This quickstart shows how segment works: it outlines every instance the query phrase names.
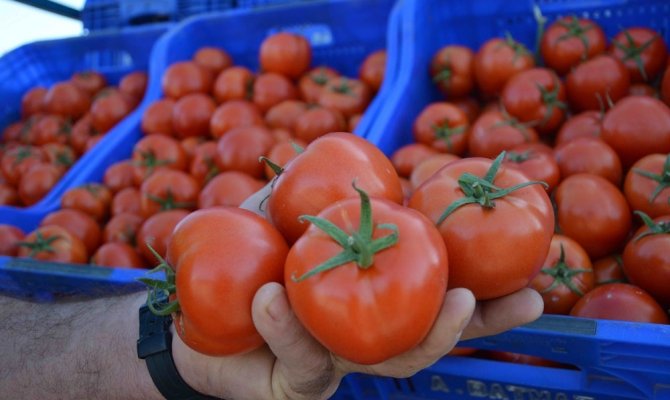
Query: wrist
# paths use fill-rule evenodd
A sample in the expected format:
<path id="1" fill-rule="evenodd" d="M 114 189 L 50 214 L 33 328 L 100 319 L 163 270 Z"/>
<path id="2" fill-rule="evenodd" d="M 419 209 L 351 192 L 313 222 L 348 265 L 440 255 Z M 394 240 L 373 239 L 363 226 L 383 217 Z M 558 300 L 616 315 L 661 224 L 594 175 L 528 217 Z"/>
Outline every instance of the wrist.
<path id="1" fill-rule="evenodd" d="M 195 352 L 186 345 L 177 333 L 173 325 L 171 328 L 172 334 L 172 351 L 175 365 L 180 375 L 185 382 L 195 390 L 201 393 L 219 397 L 223 397 L 220 393 L 216 393 L 211 386 L 207 384 L 208 380 L 206 361 L 203 361 L 203 357 L 206 357 Z"/>

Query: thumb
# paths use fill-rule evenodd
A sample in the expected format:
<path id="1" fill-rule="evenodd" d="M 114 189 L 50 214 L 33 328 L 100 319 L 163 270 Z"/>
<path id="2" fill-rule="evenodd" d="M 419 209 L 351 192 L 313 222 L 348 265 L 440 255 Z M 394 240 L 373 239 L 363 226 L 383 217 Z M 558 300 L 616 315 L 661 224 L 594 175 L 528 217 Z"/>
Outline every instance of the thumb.
<path id="1" fill-rule="evenodd" d="M 300 398 L 311 399 L 326 398 L 336 390 L 341 378 L 335 369 L 329 352 L 313 338 L 301 324 L 291 309 L 283 286 L 273 282 L 264 285 L 257 291 L 252 304 L 252 315 L 255 326 L 277 359 L 273 370 L 272 383 L 274 398 Z"/>

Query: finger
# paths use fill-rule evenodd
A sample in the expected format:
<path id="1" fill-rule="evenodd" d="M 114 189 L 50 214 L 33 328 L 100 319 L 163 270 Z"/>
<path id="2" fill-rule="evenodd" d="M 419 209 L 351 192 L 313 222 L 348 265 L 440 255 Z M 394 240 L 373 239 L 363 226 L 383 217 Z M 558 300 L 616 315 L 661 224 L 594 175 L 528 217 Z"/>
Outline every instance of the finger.
<path id="1" fill-rule="evenodd" d="M 255 326 L 277 358 L 274 369 L 272 387 L 276 398 L 299 398 L 314 399 L 321 398 L 334 393 L 341 378 L 335 371 L 329 352 L 314 339 L 301 324 L 291 309 L 283 286 L 277 283 L 269 283 L 260 288 L 255 295 L 252 306 L 252 313 Z"/>
<path id="2" fill-rule="evenodd" d="M 372 374 L 396 377 L 405 377 L 410 376 L 434 363 L 450 351 L 457 343 L 465 327 L 468 323 L 475 309 L 475 299 L 472 293 L 466 289 L 459 288 L 448 291 L 441 309 L 432 328 L 422 342 L 414 348 L 400 355 L 376 365 L 366 366 L 344 362 L 344 368 L 349 372 L 363 372 Z"/>
<path id="3" fill-rule="evenodd" d="M 243 208 L 253 212 L 263 217 L 267 216 L 266 215 L 265 211 L 267 199 L 268 199 L 272 191 L 272 182 L 270 182 L 261 189 L 249 197 L 240 204 L 240 208 Z"/>
<path id="4" fill-rule="evenodd" d="M 497 299 L 479 302 L 470 322 L 463 332 L 462 339 L 469 339 L 497 334 L 518 326 L 531 322 L 539 318 L 543 311 L 543 301 L 540 295 L 534 290 L 525 288 L 514 293 Z"/>

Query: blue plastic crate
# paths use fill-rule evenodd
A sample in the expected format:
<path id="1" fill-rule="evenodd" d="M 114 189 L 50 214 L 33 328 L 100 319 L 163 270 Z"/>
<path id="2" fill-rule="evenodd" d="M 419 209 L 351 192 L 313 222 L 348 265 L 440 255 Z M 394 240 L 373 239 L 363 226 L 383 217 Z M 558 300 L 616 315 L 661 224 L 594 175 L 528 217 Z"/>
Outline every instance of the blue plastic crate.
<path id="1" fill-rule="evenodd" d="M 60 81 L 69 79 L 75 71 L 94 70 L 101 72 L 111 84 L 116 85 L 123 76 L 132 71 L 143 70 L 148 72 L 151 49 L 160 36 L 167 31 L 167 26 L 151 26 L 128 32 L 109 34 L 94 34 L 86 36 L 65 39 L 35 42 L 18 48 L 0 58 L 0 131 L 6 126 L 20 119 L 21 98 L 26 91 L 37 85 L 48 87 Z M 81 171 L 94 162 L 95 153 L 103 144 L 81 158 L 61 179 L 41 201 L 32 206 L 23 208 L 8 206 L 0 206 L 0 223 L 12 223 L 25 229 L 34 227 L 36 222 L 46 213 L 58 207 L 60 197 L 68 187 L 85 182 Z M 105 136 L 104 143 L 124 130 L 121 122 Z"/>
<path id="2" fill-rule="evenodd" d="M 235 7 L 235 0 L 87 0 L 82 10 L 82 20 L 84 28 L 90 31 L 94 31 L 135 27 L 143 25 L 168 22 L 177 22 L 194 15 L 231 9 Z"/>
<path id="3" fill-rule="evenodd" d="M 251 8 L 262 7 L 283 5 L 303 2 L 315 1 L 313 0 L 236 0 L 236 7 L 241 8 Z"/>

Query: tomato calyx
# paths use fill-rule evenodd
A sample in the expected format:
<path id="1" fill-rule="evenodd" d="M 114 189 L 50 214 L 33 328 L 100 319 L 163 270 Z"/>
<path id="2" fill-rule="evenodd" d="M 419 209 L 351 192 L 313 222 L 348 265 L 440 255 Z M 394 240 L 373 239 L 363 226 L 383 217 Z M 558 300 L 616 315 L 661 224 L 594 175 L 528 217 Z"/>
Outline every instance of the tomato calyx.
<path id="1" fill-rule="evenodd" d="M 359 194 L 361 201 L 360 225 L 358 231 L 349 234 L 344 231 L 328 220 L 314 216 L 304 215 L 300 217 L 301 221 L 307 220 L 327 234 L 343 248 L 342 252 L 298 277 L 293 274 L 291 278 L 295 282 L 300 282 L 312 276 L 354 261 L 360 269 L 368 269 L 373 265 L 375 254 L 396 244 L 399 236 L 398 229 L 395 224 L 379 224 L 373 226 L 371 201 L 367 193 L 356 186 L 355 182 L 351 185 Z M 372 239 L 375 228 L 380 229 L 391 230 L 390 234 L 377 239 Z"/>
<path id="2" fill-rule="evenodd" d="M 648 49 L 654 41 L 658 39 L 658 35 L 656 35 L 645 42 L 638 46 L 635 42 L 629 31 L 624 29 L 623 33 L 626 39 L 626 43 L 624 44 L 617 41 L 613 42 L 614 46 L 623 53 L 623 57 L 622 61 L 626 61 L 633 60 L 639 70 L 644 81 L 648 81 L 648 77 L 641 57 L 644 51 Z"/>
<path id="3" fill-rule="evenodd" d="M 518 59 L 522 57 L 530 54 L 529 50 L 526 48 L 524 44 L 514 39 L 510 32 L 505 32 L 505 37 L 504 44 L 506 45 L 514 51 L 514 55 L 511 62 L 515 63 Z"/>
<path id="4" fill-rule="evenodd" d="M 550 268 L 542 268 L 540 272 L 552 277 L 554 279 L 551 285 L 542 291 L 542 293 L 547 293 L 562 285 L 567 287 L 574 293 L 582 297 L 584 294 L 573 282 L 573 277 L 582 273 L 588 273 L 593 271 L 591 269 L 581 268 L 574 268 L 572 269 L 566 264 L 565 257 L 564 247 L 561 243 L 560 248 L 560 252 L 559 259 Z"/>
<path id="5" fill-rule="evenodd" d="M 70 167 L 74 162 L 74 160 L 70 153 L 66 151 L 60 151 L 56 154 L 55 163 L 56 165 L 66 167 Z"/>
<path id="6" fill-rule="evenodd" d="M 33 257 L 43 252 L 48 253 L 54 253 L 53 244 L 57 240 L 61 239 L 61 236 L 56 235 L 45 238 L 43 234 L 38 230 L 35 235 L 35 241 L 31 242 L 23 242 L 25 241 L 18 242 L 18 246 L 26 248 L 30 250 L 28 257 Z"/>
<path id="7" fill-rule="evenodd" d="M 452 137 L 458 135 L 462 134 L 465 130 L 466 126 L 461 126 L 451 127 L 448 121 L 443 122 L 445 123 L 439 124 L 435 124 L 431 127 L 434 132 L 436 139 L 440 140 L 445 142 L 447 149 L 452 150 L 453 148 Z"/>
<path id="8" fill-rule="evenodd" d="M 150 200 L 158 204 L 161 211 L 165 211 L 177 209 L 191 209 L 195 207 L 195 203 L 186 201 L 181 202 L 176 199 L 172 191 L 173 190 L 168 189 L 164 197 L 157 196 L 152 194 L 148 194 L 147 197 Z"/>
<path id="9" fill-rule="evenodd" d="M 540 181 L 531 181 L 525 182 L 505 188 L 500 188 L 494 184 L 495 177 L 507 152 L 503 151 L 495 159 L 484 177 L 479 177 L 473 174 L 467 172 L 462 174 L 458 179 L 459 185 L 465 196 L 451 203 L 436 222 L 439 227 L 446 218 L 459 208 L 468 204 L 478 204 L 483 208 L 492 209 L 496 206 L 494 200 L 502 198 L 515 191 L 534 184 L 540 184 L 547 188 L 547 183 Z"/>
<path id="10" fill-rule="evenodd" d="M 511 115 L 505 110 L 502 110 L 503 120 L 497 122 L 490 127 L 496 129 L 501 127 L 508 126 L 517 129 L 522 135 L 527 142 L 530 138 L 528 130 L 529 126 L 536 124 L 536 122 L 523 123 Z"/>
<path id="11" fill-rule="evenodd" d="M 642 233 L 637 236 L 632 240 L 637 241 L 643 238 L 649 236 L 661 234 L 670 234 L 670 222 L 664 221 L 659 222 L 655 223 L 652 218 L 642 211 L 637 210 L 633 212 L 640 217 L 648 228 L 648 231 Z"/>
<path id="12" fill-rule="evenodd" d="M 354 89 L 352 85 L 350 84 L 348 79 L 344 78 L 342 78 L 340 83 L 331 87 L 331 90 L 336 93 L 339 94 L 350 96 L 355 96 L 353 89 Z"/>
<path id="13" fill-rule="evenodd" d="M 588 56 L 589 43 L 586 34 L 589 30 L 593 29 L 593 25 L 589 24 L 585 26 L 582 26 L 578 18 L 574 16 L 570 18 L 565 20 L 558 21 L 559 25 L 567 30 L 567 32 L 557 38 L 558 42 L 577 37 L 582 43 L 584 47 L 584 50 L 581 56 L 581 60 L 586 60 Z"/>
<path id="14" fill-rule="evenodd" d="M 102 189 L 102 185 L 93 183 L 88 183 L 81 186 L 81 188 L 85 190 L 95 197 L 96 198 L 98 198 L 99 194 Z"/>
<path id="15" fill-rule="evenodd" d="M 150 244 L 146 242 L 146 246 L 160 263 L 155 268 L 147 272 L 147 274 L 155 274 L 163 271 L 165 275 L 165 280 L 146 278 L 138 278 L 139 281 L 143 283 L 148 287 L 147 300 L 146 305 L 152 313 L 159 316 L 166 316 L 176 312 L 180 311 L 180 305 L 178 299 L 173 299 L 166 303 L 159 295 L 164 294 L 168 299 L 176 293 L 176 273 L 162 256 L 160 256 Z"/>
<path id="16" fill-rule="evenodd" d="M 146 172 L 145 176 L 151 175 L 156 168 L 163 166 L 169 165 L 173 162 L 171 160 L 167 160 L 159 159 L 153 150 L 149 150 L 145 151 L 139 151 L 140 159 L 133 162 L 134 166 L 146 168 L 147 172 Z"/>
<path id="17" fill-rule="evenodd" d="M 664 163 L 663 170 L 661 174 L 655 174 L 651 172 L 638 168 L 634 168 L 633 171 L 639 175 L 653 180 L 659 183 L 651 194 L 649 199 L 649 203 L 653 202 L 664 189 L 670 188 L 670 155 L 668 155 Z"/>
<path id="18" fill-rule="evenodd" d="M 559 99 L 560 89 L 560 82 L 558 82 L 557 78 L 553 76 L 554 82 L 554 89 L 548 89 L 540 84 L 538 83 L 536 84 L 541 96 L 541 101 L 546 107 L 546 111 L 542 120 L 538 122 L 540 126 L 544 126 L 550 120 L 553 115 L 556 107 L 557 108 L 565 112 L 568 111 L 567 104 Z"/>
<path id="19" fill-rule="evenodd" d="M 311 81 L 320 86 L 324 86 L 329 82 L 329 78 L 327 74 L 324 71 L 324 69 L 318 69 L 320 70 L 316 71 L 312 74 L 310 76 Z"/>
<path id="20" fill-rule="evenodd" d="M 66 118 L 62 123 L 59 128 L 58 133 L 59 136 L 63 136 L 69 141 L 71 137 L 72 133 L 72 123 L 70 118 Z"/>
<path id="21" fill-rule="evenodd" d="M 33 156 L 34 155 L 34 151 L 32 147 L 28 146 L 20 146 L 17 151 L 15 159 L 13 163 L 13 166 L 17 166 L 23 161 Z"/>

